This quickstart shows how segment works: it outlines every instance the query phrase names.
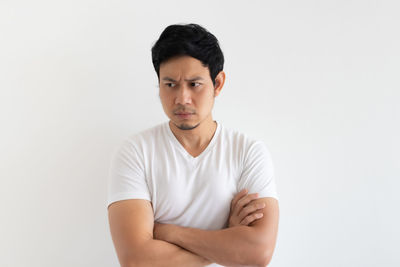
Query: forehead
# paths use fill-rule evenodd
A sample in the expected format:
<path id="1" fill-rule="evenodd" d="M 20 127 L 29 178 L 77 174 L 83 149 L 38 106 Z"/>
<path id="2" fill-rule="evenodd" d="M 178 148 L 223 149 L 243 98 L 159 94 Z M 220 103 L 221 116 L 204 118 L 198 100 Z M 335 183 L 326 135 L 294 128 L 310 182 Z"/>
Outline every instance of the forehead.
<path id="1" fill-rule="evenodd" d="M 173 78 L 179 78 L 182 76 L 186 78 L 190 76 L 198 76 L 206 78 L 209 74 L 209 69 L 203 65 L 201 61 L 195 58 L 188 56 L 178 56 L 180 57 L 175 57 L 168 60 L 160 64 L 160 78 L 167 76 Z"/>

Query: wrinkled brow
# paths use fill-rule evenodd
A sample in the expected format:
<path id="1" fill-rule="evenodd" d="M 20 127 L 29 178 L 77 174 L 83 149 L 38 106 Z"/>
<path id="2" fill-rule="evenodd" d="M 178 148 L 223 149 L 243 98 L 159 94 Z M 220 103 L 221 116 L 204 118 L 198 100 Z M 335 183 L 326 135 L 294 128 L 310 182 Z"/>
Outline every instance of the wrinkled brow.
<path id="1" fill-rule="evenodd" d="M 202 77 L 198 76 L 195 77 L 190 79 L 185 79 L 185 81 L 188 81 L 193 82 L 191 81 L 205 80 Z M 167 76 L 162 78 L 163 81 L 168 81 L 175 82 L 177 81 Z"/>

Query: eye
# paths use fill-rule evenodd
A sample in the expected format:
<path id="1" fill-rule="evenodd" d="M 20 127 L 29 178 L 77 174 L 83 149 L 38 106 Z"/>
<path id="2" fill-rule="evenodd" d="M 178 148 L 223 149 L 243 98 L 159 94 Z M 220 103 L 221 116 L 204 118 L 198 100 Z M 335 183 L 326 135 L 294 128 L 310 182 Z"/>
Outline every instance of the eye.
<path id="1" fill-rule="evenodd" d="M 166 83 L 164 84 L 168 87 L 173 87 L 176 85 L 173 83 Z"/>
<path id="2" fill-rule="evenodd" d="M 201 84 L 196 82 L 192 82 L 191 85 L 191 86 L 195 87 L 199 87 Z"/>

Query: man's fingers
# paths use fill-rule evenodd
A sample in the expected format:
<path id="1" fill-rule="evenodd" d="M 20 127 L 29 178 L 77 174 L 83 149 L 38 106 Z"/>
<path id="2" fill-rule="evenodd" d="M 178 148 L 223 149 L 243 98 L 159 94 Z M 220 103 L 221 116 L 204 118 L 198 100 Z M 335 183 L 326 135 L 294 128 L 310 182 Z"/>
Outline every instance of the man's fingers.
<path id="1" fill-rule="evenodd" d="M 240 198 L 241 198 L 247 194 L 248 190 L 246 189 L 242 189 L 239 193 L 238 192 L 232 200 L 231 203 L 231 211 L 236 205 L 236 204 Z"/>
<path id="2" fill-rule="evenodd" d="M 258 197 L 258 193 L 252 193 L 254 194 L 250 194 L 238 200 L 234 208 L 238 211 L 240 211 L 242 208 L 253 200 L 257 199 Z"/>
<path id="3" fill-rule="evenodd" d="M 248 215 L 252 213 L 257 210 L 263 209 L 265 207 L 265 203 L 258 203 L 254 204 L 248 205 L 241 210 L 238 216 L 239 218 L 240 221 Z"/>
<path id="4" fill-rule="evenodd" d="M 264 203 L 250 203 L 254 200 L 258 198 L 258 193 L 248 194 L 248 189 L 243 189 L 235 195 L 231 202 L 231 207 L 229 219 L 229 227 L 240 225 L 248 225 L 253 222 L 263 217 L 263 213 L 260 213 L 260 209 L 264 209 L 265 205 Z"/>
<path id="5" fill-rule="evenodd" d="M 245 217 L 240 223 L 241 225 L 245 225 L 246 226 L 252 222 L 263 217 L 263 213 L 256 213 Z"/>

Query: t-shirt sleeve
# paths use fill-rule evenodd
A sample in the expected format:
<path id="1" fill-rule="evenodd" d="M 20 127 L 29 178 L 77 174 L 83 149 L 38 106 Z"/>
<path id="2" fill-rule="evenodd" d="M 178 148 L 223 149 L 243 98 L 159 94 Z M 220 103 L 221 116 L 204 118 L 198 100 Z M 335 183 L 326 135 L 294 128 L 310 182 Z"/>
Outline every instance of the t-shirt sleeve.
<path id="1" fill-rule="evenodd" d="M 238 185 L 238 189 L 239 193 L 244 188 L 248 189 L 248 194 L 257 193 L 259 198 L 268 197 L 273 197 L 279 200 L 276 187 L 273 164 L 270 153 L 266 145 L 261 141 L 255 141 L 249 148 L 247 152 L 245 153 L 243 169 Z"/>
<path id="2" fill-rule="evenodd" d="M 131 199 L 145 199 L 151 201 L 150 195 L 144 172 L 143 159 L 139 154 L 133 143 L 129 140 L 125 140 L 115 152 L 112 158 L 109 170 L 108 183 L 107 203 L 107 207 L 112 203 L 120 200 Z"/>

